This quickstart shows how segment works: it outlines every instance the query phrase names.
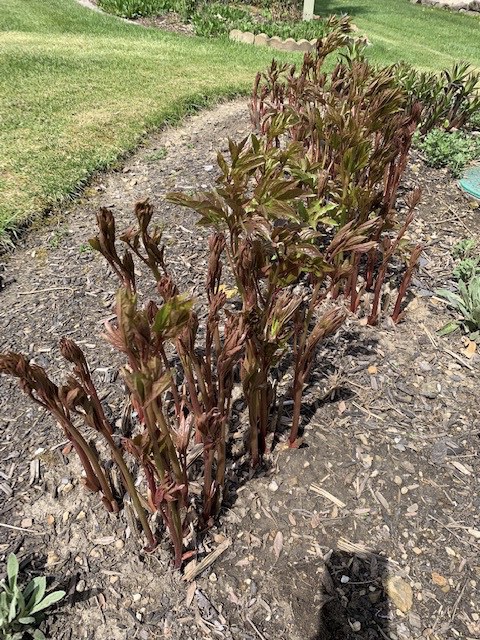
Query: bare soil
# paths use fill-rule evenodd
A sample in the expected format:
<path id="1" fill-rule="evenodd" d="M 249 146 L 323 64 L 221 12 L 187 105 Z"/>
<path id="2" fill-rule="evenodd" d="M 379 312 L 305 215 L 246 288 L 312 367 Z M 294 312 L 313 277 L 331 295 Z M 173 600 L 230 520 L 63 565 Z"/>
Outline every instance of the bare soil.
<path id="1" fill-rule="evenodd" d="M 201 544 L 200 558 L 227 540 L 230 544 L 222 556 L 191 584 L 171 570 L 167 540 L 153 555 L 139 553 L 139 533 L 127 507 L 117 517 L 105 513 L 96 496 L 87 494 L 78 483 L 78 465 L 73 454 L 63 453 L 62 435 L 50 418 L 30 403 L 9 379 L 0 379 L 0 567 L 9 552 L 18 552 L 25 574 L 45 573 L 69 595 L 43 625 L 51 639 L 125 640 L 133 638 L 287 640 L 480 639 L 478 589 L 480 582 L 479 408 L 479 356 L 468 357 L 459 334 L 442 339 L 435 333 L 451 316 L 445 305 L 432 294 L 439 285 L 449 285 L 452 268 L 451 247 L 462 238 L 478 236 L 480 210 L 465 198 L 445 172 L 426 169 L 420 157 L 413 156 L 403 187 L 404 195 L 419 182 L 425 191 L 412 234 L 426 245 L 404 321 L 395 327 L 387 320 L 373 329 L 354 318 L 334 337 L 322 345 L 304 407 L 305 446 L 298 450 L 275 449 L 264 468 L 253 475 L 242 466 L 229 469 L 229 495 L 218 523 Z M 168 241 L 169 260 L 185 290 L 199 288 L 207 256 L 206 231 L 196 228 L 194 214 L 165 202 L 164 195 L 170 189 L 193 191 L 214 184 L 216 150 L 226 148 L 227 136 L 239 139 L 250 131 L 245 102 L 237 100 L 191 118 L 180 128 L 161 131 L 116 171 L 96 176 L 79 200 L 25 236 L 5 262 L 0 300 L 0 351 L 21 350 L 59 377 L 64 367 L 57 346 L 60 335 L 72 336 L 85 350 L 114 423 L 121 419 L 119 364 L 101 338 L 102 321 L 109 316 L 116 282 L 101 259 L 87 248 L 87 241 L 95 232 L 95 213 L 101 205 L 115 210 L 120 228 L 129 224 L 132 206 L 139 198 L 151 197 Z M 288 404 L 280 421 L 289 424 Z"/>

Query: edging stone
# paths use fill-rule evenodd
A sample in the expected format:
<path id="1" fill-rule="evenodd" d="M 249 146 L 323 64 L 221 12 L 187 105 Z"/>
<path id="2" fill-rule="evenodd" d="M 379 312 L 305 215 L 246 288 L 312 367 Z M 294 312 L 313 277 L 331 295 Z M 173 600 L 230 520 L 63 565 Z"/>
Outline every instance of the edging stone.
<path id="1" fill-rule="evenodd" d="M 237 29 L 232 29 L 229 34 L 229 38 L 234 41 L 246 44 L 253 44 L 256 46 L 267 46 L 281 51 L 302 52 L 312 51 L 315 47 L 317 42 L 316 38 L 310 41 L 303 39 L 297 41 L 292 38 L 283 39 L 277 36 L 270 37 L 263 33 L 255 34 L 251 32 L 243 32 Z"/>
<path id="2" fill-rule="evenodd" d="M 428 5 L 440 8 L 444 8 L 465 13 L 465 12 L 472 13 L 476 13 L 480 12 L 480 0 L 409 0 L 414 4 L 419 4 Z"/>

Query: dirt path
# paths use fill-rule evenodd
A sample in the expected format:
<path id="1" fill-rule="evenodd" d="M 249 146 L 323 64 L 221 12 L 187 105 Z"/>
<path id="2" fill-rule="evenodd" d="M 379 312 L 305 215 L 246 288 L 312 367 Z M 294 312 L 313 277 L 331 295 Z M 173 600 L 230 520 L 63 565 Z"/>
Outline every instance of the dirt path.
<path id="1" fill-rule="evenodd" d="M 226 538 L 232 542 L 222 557 L 189 588 L 170 568 L 167 545 L 151 556 L 136 555 L 136 530 L 126 510 L 117 519 L 104 513 L 96 498 L 88 495 L 77 485 L 75 457 L 62 455 L 62 437 L 49 418 L 32 406 L 8 380 L 0 379 L 0 564 L 8 552 L 17 550 L 28 572 L 44 571 L 68 588 L 69 600 L 50 621 L 49 637 L 63 639 L 122 640 L 137 638 L 264 640 L 471 639 L 480 637 L 478 586 L 480 579 L 478 417 L 480 401 L 478 356 L 466 361 L 459 336 L 441 340 L 434 333 L 450 316 L 431 294 L 451 273 L 450 246 L 476 229 L 475 212 L 444 173 L 426 170 L 419 159 L 412 161 L 405 189 L 420 181 L 425 193 L 414 232 L 427 246 L 405 321 L 394 329 L 387 322 L 373 331 L 354 320 L 320 350 L 316 375 L 305 403 L 306 447 L 297 451 L 275 451 L 269 469 L 250 479 L 243 469 L 230 469 L 231 496 L 217 528 L 210 533 L 201 551 L 210 551 Z M 166 190 L 192 190 L 214 184 L 216 150 L 224 148 L 227 137 L 240 138 L 250 130 L 245 105 L 240 101 L 217 107 L 154 137 L 118 171 L 98 176 L 80 200 L 49 223 L 29 233 L 5 265 L 5 287 L 0 293 L 0 351 L 22 350 L 59 375 L 63 368 L 56 344 L 61 335 L 71 336 L 85 348 L 114 422 L 119 420 L 117 365 L 100 337 L 103 320 L 109 315 L 116 283 L 101 260 L 87 248 L 87 239 L 95 233 L 95 211 L 102 205 L 115 209 L 120 227 L 129 224 L 132 203 L 149 195 L 169 243 L 169 260 L 186 290 L 198 286 L 206 259 L 206 232 L 196 228 L 194 216 L 163 201 Z M 387 599 L 384 587 L 388 582 L 413 602 L 404 613 Z"/>

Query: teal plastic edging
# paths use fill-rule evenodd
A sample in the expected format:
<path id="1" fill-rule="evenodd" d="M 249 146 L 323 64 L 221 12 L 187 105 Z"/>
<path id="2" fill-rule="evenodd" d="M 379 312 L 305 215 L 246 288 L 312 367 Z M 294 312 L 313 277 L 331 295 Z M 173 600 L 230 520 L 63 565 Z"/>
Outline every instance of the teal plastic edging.
<path id="1" fill-rule="evenodd" d="M 480 165 L 475 165 L 466 170 L 463 177 L 459 182 L 460 187 L 467 193 L 475 198 L 480 199 Z"/>

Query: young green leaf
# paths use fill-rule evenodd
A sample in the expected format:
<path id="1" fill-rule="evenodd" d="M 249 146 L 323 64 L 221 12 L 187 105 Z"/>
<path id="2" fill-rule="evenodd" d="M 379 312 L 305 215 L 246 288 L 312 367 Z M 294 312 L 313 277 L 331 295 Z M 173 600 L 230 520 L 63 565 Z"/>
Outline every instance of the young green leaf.
<path id="1" fill-rule="evenodd" d="M 47 608 L 62 599 L 66 595 L 65 591 L 60 590 L 47 594 L 43 600 L 34 606 L 30 613 L 31 614 L 37 613 Z"/>

